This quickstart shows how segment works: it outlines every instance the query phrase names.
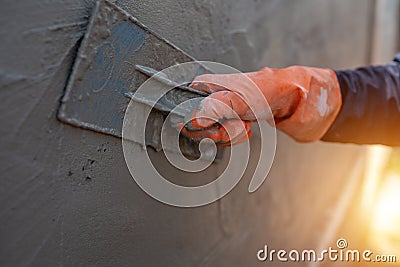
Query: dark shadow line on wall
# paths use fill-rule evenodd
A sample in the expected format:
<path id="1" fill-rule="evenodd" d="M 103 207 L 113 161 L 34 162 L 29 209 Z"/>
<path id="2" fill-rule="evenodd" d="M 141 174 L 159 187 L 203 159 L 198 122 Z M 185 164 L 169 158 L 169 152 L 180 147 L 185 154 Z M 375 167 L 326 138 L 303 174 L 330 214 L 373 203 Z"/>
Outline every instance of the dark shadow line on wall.
<path id="1" fill-rule="evenodd" d="M 58 103 L 59 103 L 56 114 L 57 119 L 59 120 L 58 115 L 60 108 L 61 108 L 62 100 L 64 97 L 65 96 L 68 84 L 68 82 L 70 79 L 73 72 L 74 67 L 77 56 L 78 58 L 79 49 L 84 38 L 84 33 L 77 41 L 74 46 L 73 46 L 69 52 L 70 54 L 71 52 L 71 63 L 68 69 L 68 74 L 64 84 L 63 91 L 59 99 Z M 86 32 L 86 26 L 83 31 L 84 32 Z"/>
<path id="2" fill-rule="evenodd" d="M 397 42 L 396 46 L 396 50 L 398 50 L 395 52 L 399 53 L 400 51 L 400 26 L 398 29 L 397 38 L 396 42 Z M 399 4 L 398 10 L 398 14 L 399 14 L 397 19 L 397 23 L 399 23 L 396 25 L 400 25 L 400 6 Z"/>
<path id="3" fill-rule="evenodd" d="M 367 30 L 372 31 L 372 32 L 369 36 L 370 36 L 369 40 L 367 43 L 367 48 L 366 50 L 367 54 L 366 56 L 367 64 L 369 64 L 372 62 L 373 58 L 372 59 L 373 55 L 374 51 L 373 52 L 374 47 L 373 46 L 374 40 L 376 33 L 373 29 L 376 22 L 376 12 L 375 12 L 377 4 L 377 0 L 371 0 L 371 3 L 369 12 L 369 17 L 370 19 L 367 18 L 368 24 Z M 368 32 L 367 35 L 368 36 Z"/>

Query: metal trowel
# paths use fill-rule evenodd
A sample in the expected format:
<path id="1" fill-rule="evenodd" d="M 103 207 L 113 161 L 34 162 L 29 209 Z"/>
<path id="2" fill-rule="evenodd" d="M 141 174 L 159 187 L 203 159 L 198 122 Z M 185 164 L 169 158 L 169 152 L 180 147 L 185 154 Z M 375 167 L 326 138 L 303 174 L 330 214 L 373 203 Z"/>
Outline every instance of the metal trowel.
<path id="1" fill-rule="evenodd" d="M 171 43 L 153 32 L 121 8 L 106 0 L 99 0 L 96 5 L 75 61 L 58 114 L 58 119 L 71 125 L 106 134 L 121 137 L 124 114 L 129 102 L 140 85 L 159 70 L 181 63 L 195 61 L 193 58 Z M 157 150 L 161 150 L 161 128 L 159 127 L 165 119 L 167 114 L 172 111 L 175 106 L 188 99 L 207 96 L 206 94 L 195 91 L 183 84 L 172 84 L 173 90 L 155 105 L 146 127 L 146 145 L 150 146 Z M 181 152 L 188 156 L 199 157 L 198 145 L 185 138 L 181 138 L 180 143 Z M 199 63 L 192 78 L 198 75 L 211 72 Z M 175 82 L 167 77 L 158 76 L 159 82 L 170 85 Z M 140 104 L 146 104 L 148 99 L 136 96 L 133 100 Z"/>

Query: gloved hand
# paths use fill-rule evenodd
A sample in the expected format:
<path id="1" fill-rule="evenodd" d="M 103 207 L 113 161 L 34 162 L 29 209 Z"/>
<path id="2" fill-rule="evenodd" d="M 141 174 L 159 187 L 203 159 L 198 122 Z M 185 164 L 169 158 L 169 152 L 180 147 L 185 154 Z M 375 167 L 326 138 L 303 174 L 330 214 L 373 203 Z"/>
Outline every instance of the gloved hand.
<path id="1" fill-rule="evenodd" d="M 266 100 L 270 107 L 276 128 L 284 132 L 299 142 L 309 142 L 319 140 L 327 131 L 340 111 L 341 103 L 340 87 L 334 70 L 299 66 L 294 66 L 282 69 L 264 68 L 259 71 L 241 74 L 209 74 L 197 76 L 190 86 L 195 89 L 210 93 L 193 111 L 191 122 L 182 128 L 182 134 L 196 141 L 206 138 L 210 138 L 220 145 L 228 145 L 242 142 L 251 136 L 250 121 L 259 120 L 267 120 L 271 122 L 270 114 Z M 231 133 L 229 137 L 226 128 Z"/>

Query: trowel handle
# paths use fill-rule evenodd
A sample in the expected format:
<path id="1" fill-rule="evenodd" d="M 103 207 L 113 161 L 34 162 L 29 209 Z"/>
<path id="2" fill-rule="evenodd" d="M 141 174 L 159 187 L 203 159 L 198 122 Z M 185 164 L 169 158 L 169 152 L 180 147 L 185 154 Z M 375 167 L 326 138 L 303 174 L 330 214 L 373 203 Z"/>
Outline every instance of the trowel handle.
<path id="1" fill-rule="evenodd" d="M 187 85 L 181 85 L 170 79 L 163 73 L 160 72 L 150 67 L 139 65 L 135 65 L 136 70 L 148 76 L 149 77 L 153 77 L 157 80 L 167 85 L 172 86 L 175 88 L 186 91 L 194 93 L 200 96 L 204 96 L 205 97 L 209 95 L 208 93 L 197 90 L 192 88 Z"/>

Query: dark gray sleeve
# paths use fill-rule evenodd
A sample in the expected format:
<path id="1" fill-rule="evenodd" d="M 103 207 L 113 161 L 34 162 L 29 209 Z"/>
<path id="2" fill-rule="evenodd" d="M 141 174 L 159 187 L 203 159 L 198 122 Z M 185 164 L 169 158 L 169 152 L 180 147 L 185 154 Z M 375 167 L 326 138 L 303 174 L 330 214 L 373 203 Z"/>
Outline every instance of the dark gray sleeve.
<path id="1" fill-rule="evenodd" d="M 382 66 L 370 66 L 359 68 L 354 70 L 336 71 L 341 90 L 343 103 L 339 114 L 334 123 L 322 139 L 324 141 L 363 144 L 382 144 L 392 146 L 400 146 L 400 54 L 398 54 L 392 63 Z"/>

